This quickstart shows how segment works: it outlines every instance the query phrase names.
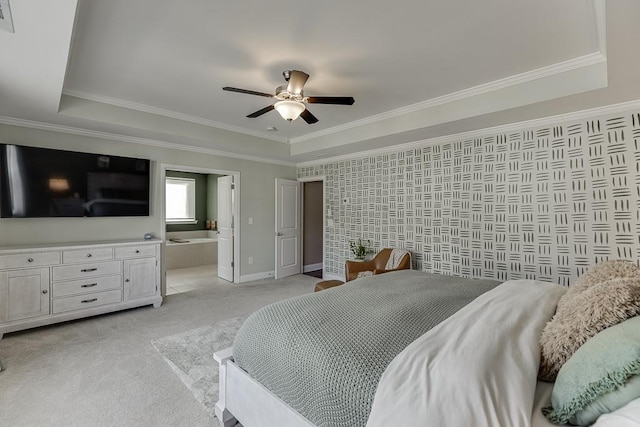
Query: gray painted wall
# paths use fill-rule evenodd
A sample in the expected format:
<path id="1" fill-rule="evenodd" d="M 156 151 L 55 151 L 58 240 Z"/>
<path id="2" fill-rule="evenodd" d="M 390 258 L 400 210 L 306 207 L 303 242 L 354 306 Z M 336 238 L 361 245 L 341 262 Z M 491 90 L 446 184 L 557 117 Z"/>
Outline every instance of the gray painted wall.
<path id="1" fill-rule="evenodd" d="M 209 174 L 207 177 L 208 194 L 207 203 L 207 218 L 211 220 L 217 220 L 218 217 L 217 212 L 217 197 L 218 193 L 217 189 L 218 181 L 218 177 L 222 175 Z"/>
<path id="2" fill-rule="evenodd" d="M 160 164 L 177 165 L 234 171 L 239 171 L 241 178 L 240 214 L 241 232 L 241 252 L 240 269 L 241 275 L 257 274 L 274 270 L 275 178 L 295 179 L 296 171 L 294 167 L 270 164 L 126 142 L 122 142 L 0 124 L 0 142 L 7 143 L 152 159 L 151 202 L 150 216 L 137 218 L 55 218 L 33 219 L 0 219 L 0 246 L 51 244 L 67 242 L 79 242 L 142 238 L 146 231 L 159 237 L 163 227 L 161 209 L 160 193 L 163 189 Z M 248 216 L 254 217 L 254 225 L 248 225 Z M 255 262 L 250 266 L 247 260 L 251 255 Z"/>
<path id="3" fill-rule="evenodd" d="M 323 228 L 323 205 L 322 201 L 323 193 L 323 184 L 320 180 L 313 182 L 307 182 L 303 184 L 304 186 L 303 216 L 304 220 L 303 234 L 304 238 L 303 247 L 303 265 L 309 265 L 322 263 L 322 256 L 323 242 L 322 238 Z"/>

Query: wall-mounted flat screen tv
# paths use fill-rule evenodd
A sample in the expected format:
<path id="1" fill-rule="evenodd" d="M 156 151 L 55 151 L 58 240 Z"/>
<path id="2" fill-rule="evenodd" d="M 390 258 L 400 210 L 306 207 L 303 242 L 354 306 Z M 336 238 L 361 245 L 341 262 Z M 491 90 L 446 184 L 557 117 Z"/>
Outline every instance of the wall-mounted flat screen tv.
<path id="1" fill-rule="evenodd" d="M 6 144 L 0 144 L 0 218 L 86 217 L 123 216 L 148 216 L 150 200 L 150 163 L 148 159 L 131 158 L 108 155 L 84 153 Z"/>

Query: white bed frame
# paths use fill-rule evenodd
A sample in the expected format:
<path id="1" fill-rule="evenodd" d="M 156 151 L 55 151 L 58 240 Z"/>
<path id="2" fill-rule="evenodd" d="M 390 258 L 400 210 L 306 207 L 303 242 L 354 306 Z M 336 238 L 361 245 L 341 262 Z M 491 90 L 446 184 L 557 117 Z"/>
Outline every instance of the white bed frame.
<path id="1" fill-rule="evenodd" d="M 219 399 L 215 406 L 215 413 L 222 427 L 233 427 L 238 421 L 245 427 L 261 427 L 267 425 L 274 425 L 292 427 L 317 427 L 305 418 L 249 375 L 234 363 L 232 355 L 232 347 L 214 353 L 214 359 L 219 363 Z"/>

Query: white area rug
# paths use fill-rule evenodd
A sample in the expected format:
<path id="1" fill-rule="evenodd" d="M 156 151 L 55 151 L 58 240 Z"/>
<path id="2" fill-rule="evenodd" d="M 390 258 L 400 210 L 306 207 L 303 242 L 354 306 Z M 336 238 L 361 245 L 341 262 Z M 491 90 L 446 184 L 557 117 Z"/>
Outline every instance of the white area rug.
<path id="1" fill-rule="evenodd" d="M 221 321 L 215 324 L 194 329 L 178 334 L 151 341 L 153 345 L 196 398 L 206 409 L 213 418 L 215 414 L 215 404 L 218 399 L 218 365 L 213 358 L 213 353 L 232 346 L 235 335 L 247 316 L 241 316 Z"/>

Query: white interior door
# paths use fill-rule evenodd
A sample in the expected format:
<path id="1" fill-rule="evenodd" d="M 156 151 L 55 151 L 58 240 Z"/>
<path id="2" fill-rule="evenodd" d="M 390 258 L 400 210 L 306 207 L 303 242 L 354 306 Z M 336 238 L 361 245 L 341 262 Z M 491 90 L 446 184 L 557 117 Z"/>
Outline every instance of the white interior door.
<path id="1" fill-rule="evenodd" d="M 276 219 L 275 236 L 275 248 L 276 258 L 275 279 L 301 273 L 302 271 L 301 248 L 301 216 L 300 183 L 295 181 L 276 178 L 276 206 L 275 213 Z"/>
<path id="2" fill-rule="evenodd" d="M 233 198 L 232 194 L 233 188 L 233 176 L 223 176 L 218 178 L 218 193 L 217 197 L 218 223 L 218 277 L 228 281 L 233 282 L 233 263 L 234 243 L 233 239 L 234 235 L 233 212 Z"/>

